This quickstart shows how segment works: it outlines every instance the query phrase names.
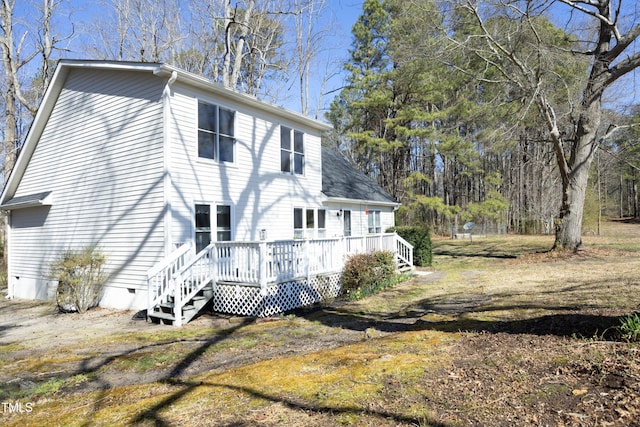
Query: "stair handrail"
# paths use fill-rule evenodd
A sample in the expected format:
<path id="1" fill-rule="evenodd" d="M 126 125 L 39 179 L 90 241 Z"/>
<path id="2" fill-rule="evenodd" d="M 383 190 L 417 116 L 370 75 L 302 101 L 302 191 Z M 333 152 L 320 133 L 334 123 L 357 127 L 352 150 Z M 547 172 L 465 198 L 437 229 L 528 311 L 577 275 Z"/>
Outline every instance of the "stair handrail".
<path id="1" fill-rule="evenodd" d="M 399 261 L 403 261 L 408 264 L 409 267 L 413 269 L 414 268 L 413 259 L 413 245 L 411 244 L 395 232 L 396 248 L 396 259 Z"/>
<path id="2" fill-rule="evenodd" d="M 147 315 L 152 312 L 153 308 L 165 298 L 172 293 L 174 289 L 171 279 L 187 262 L 189 258 L 193 257 L 192 244 L 188 242 L 179 247 L 166 257 L 148 270 L 147 275 L 148 294 Z"/>
<path id="3" fill-rule="evenodd" d="M 217 266 L 217 251 L 216 242 L 211 242 L 210 244 L 185 263 L 176 274 L 172 277 L 174 301 L 173 309 L 174 319 L 174 325 L 179 327 L 182 326 L 182 309 L 192 298 L 210 282 L 215 279 L 215 273 Z"/>

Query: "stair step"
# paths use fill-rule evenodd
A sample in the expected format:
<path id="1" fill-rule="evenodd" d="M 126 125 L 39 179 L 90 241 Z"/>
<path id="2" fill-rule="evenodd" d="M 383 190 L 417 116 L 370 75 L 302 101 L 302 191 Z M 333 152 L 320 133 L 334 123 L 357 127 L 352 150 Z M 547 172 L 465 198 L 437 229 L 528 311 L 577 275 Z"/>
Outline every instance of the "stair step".
<path id="1" fill-rule="evenodd" d="M 154 311 L 151 312 L 151 314 L 171 314 L 173 317 L 173 311 L 174 307 L 172 303 L 171 305 L 165 304 L 160 304 L 155 307 Z M 200 308 L 202 308 L 192 304 L 188 304 L 182 307 L 183 313 L 187 312 L 191 312 Z"/>
<path id="2" fill-rule="evenodd" d="M 182 323 L 186 323 L 196 316 L 200 311 L 213 297 L 213 290 L 204 288 L 198 294 L 189 300 L 182 308 Z M 156 305 L 153 311 L 149 313 L 149 318 L 153 321 L 163 324 L 174 324 L 175 320 L 174 309 L 175 305 L 173 296 L 168 295 L 167 300 Z"/>
<path id="3" fill-rule="evenodd" d="M 175 316 L 171 313 L 167 313 L 154 311 L 154 312 L 149 313 L 149 318 L 153 321 L 157 321 L 158 323 L 165 324 L 173 324 L 175 321 Z"/>
<path id="4" fill-rule="evenodd" d="M 202 307 L 207 301 L 208 303 L 208 299 L 200 298 L 198 299 L 194 298 L 187 303 L 183 306 L 183 310 L 188 310 L 196 308 L 200 303 Z M 171 302 L 163 302 L 165 303 L 160 303 L 155 307 L 160 309 L 160 311 L 173 311 L 175 304 Z"/>

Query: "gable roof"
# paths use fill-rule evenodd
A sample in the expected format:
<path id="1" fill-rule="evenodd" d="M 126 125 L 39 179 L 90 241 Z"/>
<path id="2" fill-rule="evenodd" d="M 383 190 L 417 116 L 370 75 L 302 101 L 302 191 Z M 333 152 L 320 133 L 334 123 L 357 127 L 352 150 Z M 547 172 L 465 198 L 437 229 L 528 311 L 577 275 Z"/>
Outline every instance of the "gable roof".
<path id="1" fill-rule="evenodd" d="M 44 95 L 27 135 L 19 156 L 0 196 L 0 206 L 7 203 L 14 195 L 57 101 L 69 75 L 72 69 L 82 69 L 109 70 L 115 72 L 129 71 L 138 72 L 145 72 L 152 76 L 164 78 L 172 82 L 176 79 L 183 83 L 203 92 L 207 92 L 251 107 L 257 110 L 289 121 L 295 124 L 322 132 L 330 130 L 331 126 L 303 115 L 260 100 L 255 97 L 226 88 L 219 84 L 197 75 L 166 64 L 92 60 L 68 60 L 64 59 L 59 62 L 51 81 Z"/>
<path id="2" fill-rule="evenodd" d="M 322 193 L 329 198 L 338 201 L 358 200 L 372 204 L 398 206 L 399 202 L 395 198 L 390 195 L 373 180 L 358 170 L 352 165 L 338 152 L 330 148 L 322 146 Z"/>

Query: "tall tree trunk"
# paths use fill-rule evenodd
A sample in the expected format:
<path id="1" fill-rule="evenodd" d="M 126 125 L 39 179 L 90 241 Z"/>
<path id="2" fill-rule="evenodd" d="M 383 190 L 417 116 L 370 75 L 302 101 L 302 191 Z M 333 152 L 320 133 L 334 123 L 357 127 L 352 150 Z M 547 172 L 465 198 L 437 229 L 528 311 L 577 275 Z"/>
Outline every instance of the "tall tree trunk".
<path id="1" fill-rule="evenodd" d="M 581 229 L 586 190 L 590 167 L 598 144 L 598 132 L 602 115 L 602 95 L 607 86 L 612 83 L 609 67 L 615 57 L 610 50 L 613 35 L 612 28 L 606 20 L 600 20 L 598 39 L 593 52 L 593 61 L 580 105 L 581 109 L 575 128 L 575 139 L 570 146 L 571 150 L 569 159 L 559 152 L 563 147 L 558 144 L 560 136 L 556 125 L 550 131 L 555 143 L 556 153 L 563 184 L 563 198 L 559 220 L 556 230 L 554 249 L 566 249 L 577 250 L 582 246 Z M 603 1 L 597 5 L 600 15 L 604 17 L 611 17 L 611 11 L 609 1 Z"/>
<path id="2" fill-rule="evenodd" d="M 588 168 L 584 168 L 586 172 L 579 170 L 563 189 L 563 197 L 558 221 L 556 229 L 556 236 L 554 245 L 554 249 L 570 249 L 574 250 L 579 249 L 582 244 L 581 232 L 584 204 L 588 174 Z"/>
<path id="3" fill-rule="evenodd" d="M 623 183 L 623 176 L 622 172 L 620 172 L 619 179 L 619 217 L 622 218 L 624 217 L 623 204 L 624 206 L 623 188 L 624 190 Z"/>
<path id="4" fill-rule="evenodd" d="M 584 110 L 579 119 L 576 130 L 576 139 L 571 148 L 571 156 L 568 160 L 563 156 L 556 155 L 561 172 L 562 180 L 562 201 L 556 231 L 556 236 L 553 249 L 560 249 L 578 250 L 582 245 L 582 235 L 581 231 L 584 205 L 590 167 L 597 147 L 597 132 L 601 117 L 601 103 L 602 87 L 595 94 L 586 91 Z"/>
<path id="5" fill-rule="evenodd" d="M 636 178 L 636 174 L 635 169 L 633 173 L 632 187 L 632 191 L 633 215 L 633 219 L 638 218 L 638 187 Z"/>

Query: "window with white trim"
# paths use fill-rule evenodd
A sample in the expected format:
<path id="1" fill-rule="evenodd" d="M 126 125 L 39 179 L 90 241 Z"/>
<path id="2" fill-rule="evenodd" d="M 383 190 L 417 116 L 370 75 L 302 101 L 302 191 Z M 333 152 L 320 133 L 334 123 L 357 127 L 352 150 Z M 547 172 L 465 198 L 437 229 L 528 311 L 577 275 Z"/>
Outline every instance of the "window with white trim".
<path id="1" fill-rule="evenodd" d="M 299 239 L 306 238 L 311 239 L 325 237 L 326 235 L 326 210 L 322 209 L 302 208 L 293 208 L 294 222 L 294 238 Z"/>
<path id="2" fill-rule="evenodd" d="M 350 237 L 352 233 L 351 226 L 351 211 L 349 210 L 344 210 L 342 214 L 343 216 L 343 235 L 346 237 Z"/>
<path id="3" fill-rule="evenodd" d="M 304 134 L 301 132 L 285 126 L 280 126 L 281 152 L 281 171 L 288 173 L 300 175 L 304 174 L 305 161 L 304 148 Z"/>
<path id="4" fill-rule="evenodd" d="M 210 205 L 206 204 L 195 204 L 195 233 L 196 253 L 198 253 L 211 243 L 211 224 Z"/>
<path id="5" fill-rule="evenodd" d="M 326 210 L 324 209 L 318 209 L 317 212 L 317 222 L 318 230 L 317 237 L 319 238 L 323 238 L 327 237 L 326 224 Z"/>
<path id="6" fill-rule="evenodd" d="M 304 238 L 304 227 L 303 208 L 294 208 L 294 238 L 299 239 Z"/>
<path id="7" fill-rule="evenodd" d="M 373 234 L 377 234 L 381 233 L 381 210 L 367 210 L 368 222 L 368 233 Z"/>
<path id="8" fill-rule="evenodd" d="M 305 238 L 311 239 L 315 238 L 315 213 L 314 209 L 306 209 Z"/>
<path id="9" fill-rule="evenodd" d="M 216 241 L 228 241 L 232 240 L 232 225 L 231 214 L 232 210 L 230 205 L 213 205 L 216 210 L 216 214 L 214 218 L 211 213 L 212 205 L 206 204 L 195 204 L 195 235 L 196 251 L 199 252 L 208 246 L 212 239 L 212 231 L 215 230 Z"/>
<path id="10" fill-rule="evenodd" d="M 219 205 L 215 208 L 217 209 L 216 221 L 217 241 L 228 241 L 232 240 L 231 231 L 231 206 L 227 205 Z"/>
<path id="11" fill-rule="evenodd" d="M 234 135 L 235 131 L 235 112 L 216 105 L 198 101 L 198 157 L 216 160 L 220 162 L 234 162 L 235 139 Z"/>

